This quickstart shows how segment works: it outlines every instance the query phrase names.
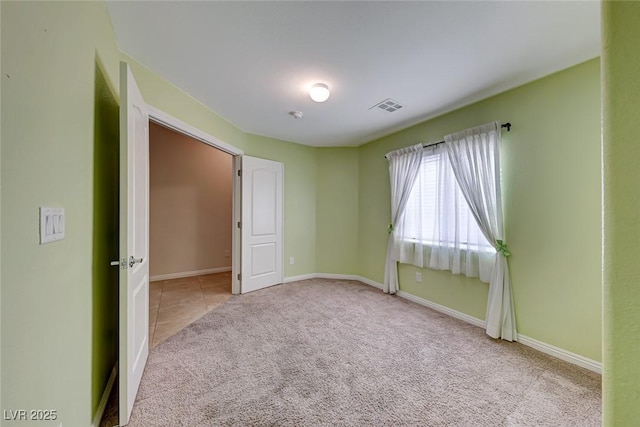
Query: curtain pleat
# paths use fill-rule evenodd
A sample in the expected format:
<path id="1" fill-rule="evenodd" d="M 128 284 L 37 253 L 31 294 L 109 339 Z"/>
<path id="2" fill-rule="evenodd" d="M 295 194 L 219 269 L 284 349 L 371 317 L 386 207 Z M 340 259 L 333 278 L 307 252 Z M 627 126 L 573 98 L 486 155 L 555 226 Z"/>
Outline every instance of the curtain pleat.
<path id="1" fill-rule="evenodd" d="M 391 222 L 389 226 L 389 236 L 385 267 L 385 274 L 383 291 L 386 293 L 395 294 L 398 289 L 398 279 L 397 262 L 394 258 L 394 254 L 398 251 L 396 236 L 396 231 L 399 227 L 408 199 L 417 176 L 422 158 L 423 149 L 422 144 L 416 144 L 390 153 L 386 156 L 389 162 L 389 168 L 391 188 Z"/>
<path id="2" fill-rule="evenodd" d="M 445 136 L 445 145 L 451 166 L 459 186 L 479 227 L 486 238 L 496 249 L 494 268 L 491 276 L 486 316 L 486 331 L 489 336 L 512 341 L 517 340 L 515 314 L 507 258 L 510 254 L 504 241 L 504 232 L 500 173 L 501 127 L 500 122 L 493 122 L 482 126 Z"/>

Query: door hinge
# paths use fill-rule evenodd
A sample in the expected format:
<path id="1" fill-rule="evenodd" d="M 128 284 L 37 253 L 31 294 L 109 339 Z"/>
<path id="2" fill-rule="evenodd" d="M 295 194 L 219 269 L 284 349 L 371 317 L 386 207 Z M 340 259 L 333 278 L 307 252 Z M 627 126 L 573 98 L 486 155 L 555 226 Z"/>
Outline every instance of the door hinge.
<path id="1" fill-rule="evenodd" d="M 241 222 L 238 222 L 237 225 L 238 228 L 241 228 Z"/>
<path id="2" fill-rule="evenodd" d="M 237 280 L 239 280 L 240 282 L 241 278 L 241 274 L 239 274 L 241 273 L 237 274 Z"/>
<path id="3" fill-rule="evenodd" d="M 237 172 L 238 176 L 242 176 L 242 170 L 239 169 Z"/>

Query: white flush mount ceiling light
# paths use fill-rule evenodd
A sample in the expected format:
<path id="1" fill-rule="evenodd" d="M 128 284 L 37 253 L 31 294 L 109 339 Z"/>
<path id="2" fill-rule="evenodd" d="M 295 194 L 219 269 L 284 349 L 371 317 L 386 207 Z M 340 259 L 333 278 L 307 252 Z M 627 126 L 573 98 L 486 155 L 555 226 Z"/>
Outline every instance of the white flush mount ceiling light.
<path id="1" fill-rule="evenodd" d="M 329 89 L 327 85 L 323 83 L 315 83 L 311 88 L 309 93 L 312 100 L 316 102 L 324 102 L 330 97 L 330 93 Z"/>

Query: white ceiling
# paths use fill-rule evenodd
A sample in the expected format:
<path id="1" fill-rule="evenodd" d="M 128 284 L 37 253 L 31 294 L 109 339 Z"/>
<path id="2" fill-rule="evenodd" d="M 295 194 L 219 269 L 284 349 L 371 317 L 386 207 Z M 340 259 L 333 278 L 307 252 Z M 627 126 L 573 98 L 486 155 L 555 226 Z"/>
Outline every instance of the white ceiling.
<path id="1" fill-rule="evenodd" d="M 120 48 L 141 63 L 179 87 L 246 132 L 314 146 L 359 145 L 422 121 L 600 55 L 600 4 L 596 1 L 470 1 L 466 2 L 342 1 L 168 2 L 145 1 L 129 2 L 111 1 L 107 4 Z M 315 82 L 327 82 L 332 92 L 328 102 L 317 104 L 309 98 L 307 90 Z M 406 106 L 392 113 L 369 108 L 388 97 Z M 297 121 L 287 114 L 292 110 L 301 110 L 305 116 Z"/>

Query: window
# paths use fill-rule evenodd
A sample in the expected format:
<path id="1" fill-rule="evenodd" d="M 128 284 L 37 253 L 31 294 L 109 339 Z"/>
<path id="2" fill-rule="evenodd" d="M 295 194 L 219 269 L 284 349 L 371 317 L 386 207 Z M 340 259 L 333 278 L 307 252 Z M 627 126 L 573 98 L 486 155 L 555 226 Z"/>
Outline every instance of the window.
<path id="1" fill-rule="evenodd" d="M 470 248 L 494 251 L 480 230 L 457 183 L 446 154 L 442 149 L 435 153 L 426 154 L 423 158 L 417 180 L 413 187 L 406 209 L 403 235 L 406 240 L 421 241 L 425 245 L 454 247 L 458 241 L 462 249 Z"/>
<path id="2" fill-rule="evenodd" d="M 473 277 L 478 277 L 488 282 L 494 259 L 495 250 L 482 233 L 458 185 L 443 144 L 425 149 L 417 178 L 411 191 L 403 217 L 397 227 L 396 235 L 400 252 L 397 256 L 398 261 L 436 269 L 450 270 L 456 274 L 463 274 Z"/>

